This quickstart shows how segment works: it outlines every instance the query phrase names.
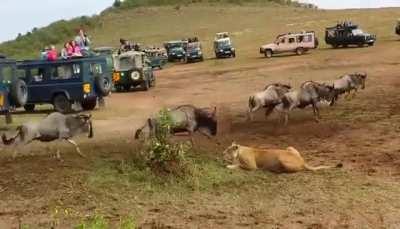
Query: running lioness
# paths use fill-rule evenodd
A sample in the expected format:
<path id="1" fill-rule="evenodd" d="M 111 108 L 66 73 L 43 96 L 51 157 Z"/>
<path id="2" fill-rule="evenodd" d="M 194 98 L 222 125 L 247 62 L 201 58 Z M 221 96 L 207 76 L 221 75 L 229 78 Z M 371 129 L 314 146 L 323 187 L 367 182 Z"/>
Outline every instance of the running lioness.
<path id="1" fill-rule="evenodd" d="M 239 168 L 247 170 L 256 170 L 258 169 L 270 171 L 276 173 L 293 173 L 306 170 L 311 171 L 315 171 L 323 169 L 328 169 L 342 166 L 341 164 L 334 166 L 322 166 L 314 167 L 307 164 L 302 157 L 298 151 L 294 147 L 289 147 L 285 150 L 281 150 L 273 149 L 269 150 L 263 149 L 259 149 L 248 147 L 242 146 L 234 143 L 223 152 L 224 156 L 231 155 L 233 158 L 233 164 L 226 167 L 232 169 L 237 169 Z"/>

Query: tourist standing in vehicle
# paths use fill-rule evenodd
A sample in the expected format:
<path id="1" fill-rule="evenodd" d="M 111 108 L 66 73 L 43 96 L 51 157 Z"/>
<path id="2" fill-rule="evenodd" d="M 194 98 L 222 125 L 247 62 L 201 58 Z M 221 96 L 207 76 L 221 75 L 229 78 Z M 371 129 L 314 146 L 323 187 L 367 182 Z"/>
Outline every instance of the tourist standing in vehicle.
<path id="1" fill-rule="evenodd" d="M 89 51 L 90 47 L 90 43 L 91 43 L 89 38 L 82 28 L 78 31 L 78 35 L 75 37 L 74 41 L 75 41 L 77 46 L 79 46 L 81 50 Z"/>
<path id="2" fill-rule="evenodd" d="M 71 46 L 73 51 L 72 56 L 73 57 L 81 57 L 83 56 L 81 52 L 80 46 L 76 44 L 76 43 L 73 39 L 70 43 Z"/>
<path id="3" fill-rule="evenodd" d="M 64 45 L 64 47 L 61 51 L 61 56 L 63 59 L 67 59 L 72 57 L 73 53 L 73 49 L 69 42 L 66 42 Z"/>
<path id="4" fill-rule="evenodd" d="M 58 56 L 57 51 L 54 45 L 51 45 L 51 47 L 49 51 L 47 53 L 47 60 L 49 61 L 53 61 L 57 60 Z"/>

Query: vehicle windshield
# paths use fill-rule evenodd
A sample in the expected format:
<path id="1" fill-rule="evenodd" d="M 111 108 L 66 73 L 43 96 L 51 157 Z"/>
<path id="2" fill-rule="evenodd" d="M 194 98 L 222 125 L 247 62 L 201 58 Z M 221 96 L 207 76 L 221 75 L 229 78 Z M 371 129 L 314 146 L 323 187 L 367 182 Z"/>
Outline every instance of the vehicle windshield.
<path id="1" fill-rule="evenodd" d="M 362 30 L 360 29 L 354 29 L 353 31 L 352 29 L 352 34 L 355 35 L 360 35 L 364 34 Z"/>
<path id="2" fill-rule="evenodd" d="M 118 61 L 116 63 L 116 67 L 115 65 L 116 70 L 124 71 L 125 70 L 129 70 L 135 67 L 135 62 L 133 58 L 131 57 L 120 57 Z"/>
<path id="3" fill-rule="evenodd" d="M 181 47 L 183 46 L 182 43 L 178 42 L 180 43 L 169 43 L 168 45 L 169 49 L 183 48 Z"/>
<path id="4" fill-rule="evenodd" d="M 223 41 L 218 41 L 218 48 L 222 48 L 231 46 L 231 41 L 229 40 L 221 40 Z"/>
<path id="5" fill-rule="evenodd" d="M 200 43 L 196 42 L 197 43 L 189 43 L 187 47 L 188 50 L 194 50 L 200 48 Z"/>

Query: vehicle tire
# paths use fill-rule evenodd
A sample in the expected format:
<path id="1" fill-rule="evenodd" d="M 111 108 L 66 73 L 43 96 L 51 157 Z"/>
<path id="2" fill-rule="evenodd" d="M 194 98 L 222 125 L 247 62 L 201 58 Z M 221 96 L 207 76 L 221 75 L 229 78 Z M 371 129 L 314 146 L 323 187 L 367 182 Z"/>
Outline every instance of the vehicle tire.
<path id="1" fill-rule="evenodd" d="M 24 106 L 24 110 L 28 112 L 33 112 L 35 109 L 35 104 L 25 104 Z"/>
<path id="2" fill-rule="evenodd" d="M 128 92 L 130 91 L 131 87 L 131 85 L 123 85 L 123 89 Z"/>
<path id="3" fill-rule="evenodd" d="M 96 98 L 94 99 L 84 100 L 81 104 L 83 109 L 87 111 L 87 110 L 91 110 L 95 109 L 95 108 L 97 104 L 97 100 Z"/>
<path id="4" fill-rule="evenodd" d="M 64 94 L 57 94 L 53 99 L 53 105 L 55 110 L 61 113 L 67 113 L 71 112 L 72 108 L 72 104 Z"/>
<path id="5" fill-rule="evenodd" d="M 28 89 L 26 84 L 25 81 L 19 79 L 12 82 L 10 93 L 12 101 L 13 102 L 15 106 L 20 107 L 24 106 L 26 103 L 28 99 Z"/>
<path id="6" fill-rule="evenodd" d="M 7 124 L 11 124 L 13 121 L 12 116 L 10 111 L 6 111 L 5 116 L 6 125 Z"/>
<path id="7" fill-rule="evenodd" d="M 150 83 L 149 80 L 145 80 L 140 84 L 142 85 L 140 85 L 143 91 L 148 91 L 150 87 Z"/>
<path id="8" fill-rule="evenodd" d="M 368 46 L 374 46 L 374 43 L 368 43 Z"/>
<path id="9" fill-rule="evenodd" d="M 299 55 L 299 56 L 304 54 L 304 49 L 302 48 L 297 48 L 296 50 L 296 54 Z"/>
<path id="10" fill-rule="evenodd" d="M 339 46 L 340 45 L 334 44 L 331 46 L 335 49 L 337 49 Z"/>
<path id="11" fill-rule="evenodd" d="M 104 76 L 105 75 L 97 75 L 95 78 L 95 86 L 99 94 L 103 95 L 101 96 L 106 96 L 110 94 L 112 88 L 112 84 L 110 79 L 109 78 Z"/>
<path id="12" fill-rule="evenodd" d="M 266 58 L 271 58 L 273 53 L 272 54 L 272 50 L 268 49 L 264 51 L 266 52 L 264 54 Z"/>
<path id="13" fill-rule="evenodd" d="M 116 86 L 115 87 L 116 92 L 122 92 L 123 91 L 123 87 L 120 85 Z"/>

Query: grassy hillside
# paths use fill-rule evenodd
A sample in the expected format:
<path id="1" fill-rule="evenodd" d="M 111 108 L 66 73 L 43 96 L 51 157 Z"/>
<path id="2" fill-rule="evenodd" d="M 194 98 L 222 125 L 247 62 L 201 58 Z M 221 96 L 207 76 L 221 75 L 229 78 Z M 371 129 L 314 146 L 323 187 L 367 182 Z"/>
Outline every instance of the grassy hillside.
<path id="1" fill-rule="evenodd" d="M 256 4 L 263 7 L 270 8 L 274 8 L 280 6 L 303 7 L 307 8 L 313 6 L 296 3 L 290 0 L 252 0 L 248 1 L 240 0 L 127 0 L 123 2 L 116 1 L 113 7 L 106 10 L 100 15 L 89 17 L 80 17 L 67 21 L 63 20 L 55 22 L 44 28 L 33 28 L 32 31 L 24 35 L 21 34 L 14 40 L 6 42 L 0 44 L 0 53 L 16 58 L 37 58 L 39 50 L 51 44 L 57 44 L 60 49 L 63 43 L 73 38 L 79 28 L 83 28 L 91 33 L 95 30 L 97 35 L 92 37 L 96 41 L 98 36 L 110 35 L 116 29 L 121 29 L 118 33 L 122 37 L 132 37 L 131 30 L 125 30 L 126 23 L 131 24 L 142 15 L 134 15 L 139 12 L 145 9 L 141 8 L 137 11 L 139 7 L 162 6 L 165 8 L 159 8 L 160 12 L 164 12 L 170 14 L 172 21 L 176 13 L 185 14 L 187 7 L 196 9 L 213 8 L 217 5 L 221 9 L 226 8 L 228 9 L 234 6 Z M 146 18 L 141 19 L 152 21 L 153 20 L 159 21 L 160 18 L 156 18 L 151 15 L 144 15 Z M 116 45 L 118 39 L 114 37 L 110 37 L 107 42 L 112 45 Z M 115 24 L 118 28 L 112 28 L 111 32 L 107 30 L 109 24 Z M 196 15 L 190 15 L 189 18 L 194 20 Z M 154 7 L 150 12 L 159 10 Z M 180 37 L 186 34 L 179 34 Z M 135 22 L 136 27 L 139 23 Z M 124 16 L 126 20 L 121 19 Z M 171 23 L 180 23 L 171 21 Z M 145 24 L 138 26 L 147 26 Z M 141 42 L 147 42 L 142 39 Z M 191 26 L 196 26 L 196 23 Z M 124 25 L 121 24 L 122 20 Z M 163 24 L 158 25 L 163 26 Z"/>

